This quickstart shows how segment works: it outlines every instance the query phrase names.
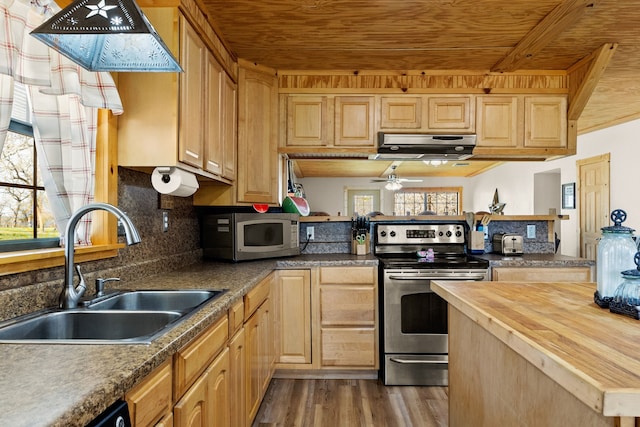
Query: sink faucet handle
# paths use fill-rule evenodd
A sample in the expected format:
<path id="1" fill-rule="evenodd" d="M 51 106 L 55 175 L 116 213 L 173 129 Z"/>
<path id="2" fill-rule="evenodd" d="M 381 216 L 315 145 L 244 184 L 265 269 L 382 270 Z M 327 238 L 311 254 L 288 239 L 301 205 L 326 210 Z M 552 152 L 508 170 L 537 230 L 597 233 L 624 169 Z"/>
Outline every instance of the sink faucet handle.
<path id="1" fill-rule="evenodd" d="M 79 278 L 79 283 L 75 290 L 79 295 L 79 297 L 83 295 L 86 289 L 86 284 L 84 278 L 84 277 L 81 272 L 80 265 L 76 265 L 75 268 Z"/>
<path id="2" fill-rule="evenodd" d="M 96 297 L 100 297 L 104 295 L 104 286 L 106 282 L 115 281 L 120 281 L 120 278 L 114 277 L 112 278 L 100 278 L 96 279 L 95 283 L 96 291 Z"/>

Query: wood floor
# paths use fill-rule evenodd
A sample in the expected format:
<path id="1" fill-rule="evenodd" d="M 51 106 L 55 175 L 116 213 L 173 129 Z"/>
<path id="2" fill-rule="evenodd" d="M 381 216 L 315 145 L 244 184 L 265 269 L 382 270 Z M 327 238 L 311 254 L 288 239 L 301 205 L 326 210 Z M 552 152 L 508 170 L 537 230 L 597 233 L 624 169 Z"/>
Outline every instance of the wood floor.
<path id="1" fill-rule="evenodd" d="M 433 426 L 446 427 L 448 423 L 448 387 L 385 387 L 381 382 L 371 379 L 344 379 L 340 380 L 312 379 L 273 379 L 269 387 L 252 427 L 352 427 L 356 426 L 377 427 L 429 427 Z"/>

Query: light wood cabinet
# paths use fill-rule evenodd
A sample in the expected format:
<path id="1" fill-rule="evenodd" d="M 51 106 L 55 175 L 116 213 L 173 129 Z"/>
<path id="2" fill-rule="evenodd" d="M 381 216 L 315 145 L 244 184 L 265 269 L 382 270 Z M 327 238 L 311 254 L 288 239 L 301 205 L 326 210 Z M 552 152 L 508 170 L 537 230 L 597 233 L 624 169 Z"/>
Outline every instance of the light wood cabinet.
<path id="1" fill-rule="evenodd" d="M 567 101 L 566 97 L 556 96 L 524 96 L 524 109 L 525 113 L 524 124 L 524 147 L 541 148 L 565 148 L 567 145 Z"/>
<path id="2" fill-rule="evenodd" d="M 515 148 L 518 144 L 518 130 L 522 127 L 519 123 L 519 117 L 518 98 L 514 96 L 477 96 L 477 117 L 476 121 L 477 139 L 477 147 L 490 147 Z"/>
<path id="3" fill-rule="evenodd" d="M 335 128 L 334 145 L 337 147 L 376 147 L 375 128 L 375 97 L 371 96 L 335 96 Z"/>
<path id="4" fill-rule="evenodd" d="M 172 412 L 172 370 L 171 361 L 169 359 L 149 375 L 139 384 L 134 388 L 125 394 L 125 400 L 127 401 L 132 424 L 136 427 L 142 427 L 153 426 L 162 419 L 164 419 Z M 168 422 L 165 419 L 165 426 Z"/>
<path id="5" fill-rule="evenodd" d="M 174 427 L 200 427 L 204 426 L 219 427 L 231 427 L 230 412 L 230 392 L 229 349 L 225 348 L 174 407 Z"/>
<path id="6" fill-rule="evenodd" d="M 291 96 L 285 97 L 286 107 L 286 144 L 289 146 L 302 146 L 325 147 L 332 144 L 333 136 L 333 121 L 329 116 L 329 101 L 327 96 Z"/>
<path id="7" fill-rule="evenodd" d="M 244 325 L 245 341 L 245 385 L 246 425 L 250 425 L 256 415 L 265 392 L 272 377 L 275 365 L 274 331 L 270 292 L 274 285 L 275 275 L 272 273 L 245 296 L 245 316 L 246 320 Z M 261 300 L 257 296 L 265 297 Z"/>
<path id="8" fill-rule="evenodd" d="M 380 129 L 384 131 L 389 130 L 416 130 L 422 128 L 422 113 L 423 97 L 419 96 L 380 96 Z"/>
<path id="9" fill-rule="evenodd" d="M 278 115 L 277 79 L 274 71 L 254 67 L 250 64 L 240 61 L 238 96 L 238 142 L 237 183 L 237 202 L 244 203 L 261 203 L 278 204 L 278 168 L 277 137 Z"/>
<path id="10" fill-rule="evenodd" d="M 426 96 L 427 108 L 427 125 L 425 130 L 429 132 L 473 132 L 475 120 L 475 106 L 471 96 Z"/>
<path id="11" fill-rule="evenodd" d="M 312 360 L 311 349 L 312 336 L 311 325 L 311 279 L 309 270 L 277 270 L 276 275 L 276 285 L 274 289 L 274 301 L 278 306 L 274 309 L 276 333 L 276 363 L 281 364 L 311 364 Z"/>
<path id="12" fill-rule="evenodd" d="M 588 282 L 592 281 L 591 271 L 590 267 L 494 267 L 492 269 L 492 281 L 517 281 L 540 282 L 561 282 L 565 281 L 574 282 Z"/>
<path id="13" fill-rule="evenodd" d="M 221 139 L 223 144 L 222 151 L 222 176 L 230 180 L 234 180 L 236 176 L 237 132 L 237 85 L 228 74 L 222 72 L 221 95 L 222 135 Z"/>
<path id="14" fill-rule="evenodd" d="M 147 171 L 158 166 L 177 166 L 207 178 L 227 182 L 234 177 L 235 149 L 235 92 L 229 89 L 229 81 L 233 82 L 200 35 L 200 30 L 195 28 L 176 7 L 150 7 L 144 9 L 145 14 L 179 60 L 184 72 L 180 73 L 121 73 L 118 79 L 119 92 L 126 111 L 118 120 L 118 164 Z M 223 165 L 231 168 L 225 172 Z"/>
<path id="15" fill-rule="evenodd" d="M 477 96 L 477 117 L 476 121 L 477 137 L 477 145 L 474 151 L 474 158 L 479 158 L 484 155 L 507 156 L 526 158 L 544 158 L 554 155 L 568 154 L 567 113 L 567 97 L 554 95 L 544 96 L 487 96 Z"/>
<path id="16" fill-rule="evenodd" d="M 377 368 L 378 364 L 377 318 L 377 280 L 376 269 L 372 267 L 321 267 L 319 271 L 319 291 L 321 366 L 326 367 Z"/>
<path id="17" fill-rule="evenodd" d="M 230 414 L 231 426 L 237 426 L 242 427 L 246 425 L 246 410 L 245 401 L 246 397 L 245 358 L 246 351 L 245 346 L 245 339 L 244 328 L 242 328 L 229 340 L 230 370 L 231 375 L 230 380 Z"/>

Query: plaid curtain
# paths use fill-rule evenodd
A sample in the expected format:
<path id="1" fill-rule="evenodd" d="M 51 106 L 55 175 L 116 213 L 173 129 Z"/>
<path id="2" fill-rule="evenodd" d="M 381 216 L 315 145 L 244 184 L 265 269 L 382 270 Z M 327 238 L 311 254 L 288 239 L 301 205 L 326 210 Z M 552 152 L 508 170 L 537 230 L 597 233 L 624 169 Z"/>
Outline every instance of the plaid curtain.
<path id="1" fill-rule="evenodd" d="M 34 0 L 29 3 L 19 0 L 0 0 L 0 150 L 3 144 L 10 118 L 14 80 L 28 85 L 33 115 L 34 133 L 44 184 L 61 237 L 61 245 L 67 239 L 64 234 L 69 217 L 79 208 L 93 200 L 94 187 L 97 108 L 111 109 L 114 114 L 122 114 L 123 110 L 119 95 L 110 74 L 89 72 L 48 47 L 29 34 L 36 27 L 60 10 L 53 0 Z M 77 227 L 76 244 L 90 245 L 90 216 L 86 215 Z"/>

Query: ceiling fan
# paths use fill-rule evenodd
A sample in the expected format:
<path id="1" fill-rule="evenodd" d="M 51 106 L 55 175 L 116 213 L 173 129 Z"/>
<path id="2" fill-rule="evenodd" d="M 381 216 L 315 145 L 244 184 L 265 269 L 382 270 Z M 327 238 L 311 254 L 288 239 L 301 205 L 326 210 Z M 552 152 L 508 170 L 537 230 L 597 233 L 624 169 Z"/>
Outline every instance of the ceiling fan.
<path id="1" fill-rule="evenodd" d="M 392 172 L 386 179 L 374 179 L 370 182 L 386 182 L 385 189 L 394 191 L 402 188 L 402 182 L 421 182 L 424 180 L 418 179 L 410 179 L 400 178 L 394 173 L 397 166 L 391 166 Z"/>

